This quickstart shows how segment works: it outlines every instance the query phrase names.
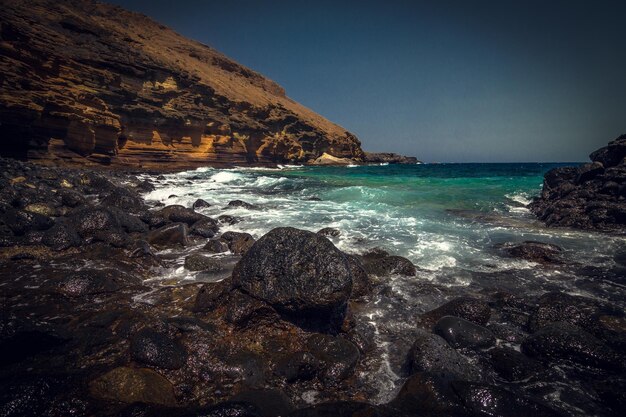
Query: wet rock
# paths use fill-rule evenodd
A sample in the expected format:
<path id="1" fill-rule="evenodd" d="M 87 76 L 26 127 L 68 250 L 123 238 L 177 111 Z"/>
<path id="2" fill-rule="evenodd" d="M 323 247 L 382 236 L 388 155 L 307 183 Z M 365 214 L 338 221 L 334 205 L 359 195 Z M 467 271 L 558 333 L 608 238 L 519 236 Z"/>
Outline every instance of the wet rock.
<path id="1" fill-rule="evenodd" d="M 189 230 L 190 230 L 190 234 L 206 238 L 211 238 L 215 236 L 219 229 L 219 227 L 216 221 L 210 218 L 207 218 L 194 223 Z"/>
<path id="2" fill-rule="evenodd" d="M 288 397 L 283 392 L 273 389 L 260 389 L 256 390 L 249 390 L 240 392 L 229 400 L 235 402 L 240 402 L 254 405 L 260 416 L 265 417 L 285 416 L 294 409 Z"/>
<path id="3" fill-rule="evenodd" d="M 154 191 L 157 188 L 148 180 L 143 180 L 136 185 L 136 189 L 140 191 L 140 192 L 147 193 Z"/>
<path id="4" fill-rule="evenodd" d="M 226 320 L 240 327 L 245 327 L 262 322 L 275 322 L 278 317 L 274 309 L 267 304 L 240 291 L 235 290 L 230 293 L 229 301 L 227 307 Z"/>
<path id="5" fill-rule="evenodd" d="M 445 340 L 439 336 L 422 330 L 419 330 L 415 341 L 409 353 L 408 361 L 411 373 L 422 372 L 429 372 L 443 378 L 448 378 L 451 376 L 465 380 L 477 380 L 479 376 L 479 372 L 466 358 L 449 346 Z"/>
<path id="6" fill-rule="evenodd" d="M 595 337 L 576 326 L 564 322 L 547 325 L 527 338 L 522 344 L 522 351 L 530 356 L 543 358 L 549 361 L 570 361 L 584 365 L 597 367 L 609 370 L 623 370 L 626 362 L 624 356 L 615 352 Z"/>
<path id="7" fill-rule="evenodd" d="M 312 379 L 318 375 L 322 368 L 322 363 L 314 356 L 308 352 L 300 351 L 289 355 L 278 362 L 275 369 L 275 373 L 280 376 L 285 378 L 286 381 L 290 383 L 297 381 L 304 381 Z"/>
<path id="8" fill-rule="evenodd" d="M 307 347 L 313 356 L 323 364 L 323 380 L 338 381 L 342 380 L 351 375 L 360 357 L 359 349 L 345 338 L 322 334 L 314 334 L 307 340 Z"/>
<path id="9" fill-rule="evenodd" d="M 387 257 L 373 258 L 364 258 L 364 267 L 367 273 L 382 277 L 393 274 L 397 274 L 407 276 L 415 276 L 417 272 L 416 268 L 412 263 L 412 262 L 405 258 L 400 256 L 385 256 Z"/>
<path id="10" fill-rule="evenodd" d="M 119 219 L 115 217 L 114 213 L 106 208 L 98 207 L 95 208 L 89 207 L 72 214 L 69 219 L 72 224 L 75 225 L 80 236 L 84 238 L 90 238 L 110 244 L 117 247 L 121 247 L 128 243 L 128 237 L 123 231 L 120 225 Z"/>
<path id="11" fill-rule="evenodd" d="M 106 373 L 93 381 L 89 384 L 89 388 L 91 395 L 97 398 L 106 399 L 128 403 L 142 402 L 143 403 L 152 403 L 166 405 L 175 405 L 176 401 L 172 384 L 165 378 L 156 372 L 149 369 L 139 369 L 124 367 L 118 367 Z"/>
<path id="12" fill-rule="evenodd" d="M 244 387 L 251 388 L 259 388 L 266 383 L 267 374 L 266 363 L 263 357 L 256 353 L 244 350 L 235 353 L 228 356 L 225 362 L 230 371 L 230 376 L 239 380 Z"/>
<path id="13" fill-rule="evenodd" d="M 258 206 L 246 202 L 241 200 L 234 200 L 229 202 L 227 208 L 243 208 L 251 210 L 255 210 L 258 209 Z"/>
<path id="14" fill-rule="evenodd" d="M 146 208 L 144 201 L 139 195 L 127 188 L 118 187 L 107 194 L 107 196 L 102 199 L 101 204 L 105 206 L 109 206 L 117 208 L 129 213 L 138 213 L 144 211 Z"/>
<path id="15" fill-rule="evenodd" d="M 71 247 L 78 247 L 82 244 L 82 240 L 75 228 L 72 225 L 65 221 L 59 220 L 56 224 L 46 231 L 43 234 L 41 243 L 46 246 L 58 251 L 67 249 Z"/>
<path id="16" fill-rule="evenodd" d="M 384 249 L 379 247 L 374 247 L 376 248 L 372 248 L 365 252 L 362 256 L 365 261 L 369 261 L 374 259 L 378 259 L 390 256 L 390 253 L 388 252 Z"/>
<path id="17" fill-rule="evenodd" d="M 173 223 L 161 227 L 153 231 L 148 234 L 148 242 L 153 245 L 159 247 L 169 247 L 178 245 L 185 246 L 189 245 L 187 224 L 182 223 Z"/>
<path id="18" fill-rule="evenodd" d="M 444 316 L 436 323 L 433 329 L 434 333 L 439 335 L 447 341 L 449 345 L 455 348 L 487 348 L 494 345 L 496 341 L 494 335 L 486 328 L 461 318 L 452 316 Z"/>
<path id="19" fill-rule="evenodd" d="M 424 372 L 420 372 L 413 375 L 408 378 L 403 385 L 394 400 L 389 403 L 390 407 L 406 413 L 423 413 L 423 415 L 462 415 L 464 410 L 459 397 L 457 396 L 450 383 L 451 379 L 438 375 Z"/>
<path id="20" fill-rule="evenodd" d="M 453 381 L 452 385 L 456 393 L 458 394 L 466 408 L 474 415 L 517 417 L 526 417 L 531 416 L 540 417 L 558 417 L 560 414 L 544 405 L 532 401 L 515 393 L 509 391 L 485 384 L 460 381 Z"/>
<path id="21" fill-rule="evenodd" d="M 238 223 L 242 220 L 238 217 L 237 217 L 229 215 L 219 215 L 217 219 L 219 223 L 231 225 L 233 225 Z"/>
<path id="22" fill-rule="evenodd" d="M 454 299 L 443 305 L 422 315 L 422 319 L 424 323 L 431 326 L 444 316 L 455 316 L 483 326 L 488 322 L 491 315 L 491 310 L 489 306 L 486 302 L 470 297 L 460 297 Z"/>
<path id="23" fill-rule="evenodd" d="M 206 201 L 202 199 L 198 199 L 193 203 L 192 207 L 193 209 L 206 208 L 211 207 L 211 204 Z"/>
<path id="24" fill-rule="evenodd" d="M 155 257 L 155 253 L 153 249 L 147 241 L 143 240 L 139 240 L 134 242 L 130 249 L 129 258 Z"/>
<path id="25" fill-rule="evenodd" d="M 221 253 L 226 252 L 230 249 L 229 248 L 227 243 L 223 241 L 218 239 L 213 239 L 215 240 L 210 240 L 204 245 L 203 250 L 208 252 L 211 253 Z"/>
<path id="26" fill-rule="evenodd" d="M 192 271 L 201 271 L 214 273 L 224 270 L 222 262 L 214 258 L 208 257 L 201 254 L 191 254 L 186 257 L 184 264 L 185 269 Z"/>
<path id="27" fill-rule="evenodd" d="M 594 390 L 598 395 L 603 405 L 607 410 L 605 411 L 612 411 L 613 415 L 618 416 L 622 415 L 626 405 L 626 379 L 619 376 L 609 376 L 608 378 L 593 382 L 592 385 Z"/>
<path id="28" fill-rule="evenodd" d="M 54 225 L 54 220 L 47 216 L 41 214 L 10 208 L 8 208 L 2 217 L 2 221 L 11 229 L 14 234 L 19 236 L 31 231 L 45 231 Z"/>
<path id="29" fill-rule="evenodd" d="M 499 246 L 509 256 L 530 261 L 544 264 L 551 263 L 563 263 L 560 259 L 560 254 L 562 250 L 559 246 L 542 242 L 528 241 L 518 243 L 509 243 Z"/>
<path id="30" fill-rule="evenodd" d="M 348 261 L 353 283 L 352 292 L 352 297 L 355 298 L 365 296 L 371 293 L 373 285 L 359 257 L 358 256 L 346 254 L 346 258 Z"/>
<path id="31" fill-rule="evenodd" d="M 132 359 L 137 362 L 151 366 L 167 369 L 178 369 L 182 367 L 186 360 L 187 354 L 183 346 L 170 336 L 164 333 L 158 332 L 152 329 L 146 328 L 140 331 L 133 336 L 130 341 L 130 350 Z"/>
<path id="32" fill-rule="evenodd" d="M 256 240 L 248 233 L 234 232 L 226 232 L 221 235 L 220 239 L 226 242 L 231 252 L 236 255 L 242 255 L 246 253 L 252 246 Z"/>
<path id="33" fill-rule="evenodd" d="M 514 349 L 506 347 L 499 347 L 489 351 L 490 361 L 498 375 L 504 379 L 511 382 L 524 380 L 538 373 L 542 368 L 540 364 Z"/>
<path id="34" fill-rule="evenodd" d="M 110 293 L 116 292 L 124 287 L 137 286 L 141 285 L 141 280 L 117 269 L 88 269 L 74 272 L 69 272 L 67 277 L 62 280 L 58 285 L 58 291 L 69 297 L 81 297 L 91 295 Z"/>
<path id="35" fill-rule="evenodd" d="M 338 237 L 341 235 L 341 231 L 338 229 L 330 227 L 325 227 L 327 228 L 320 229 L 317 233 L 323 236 L 328 237 Z"/>
<path id="36" fill-rule="evenodd" d="M 601 314 L 602 310 L 596 301 L 585 297 L 575 296 L 560 292 L 551 292 L 545 294 L 540 298 L 538 306 L 532 314 L 529 320 L 529 329 L 533 332 L 552 323 L 561 322 L 566 322 L 580 327 L 592 333 L 597 333 L 599 329 L 598 316 Z"/>
<path id="37" fill-rule="evenodd" d="M 201 220 L 210 219 L 206 216 L 196 212 L 192 209 L 187 208 L 181 205 L 171 205 L 163 208 L 159 211 L 160 215 L 165 218 L 172 222 L 180 223 L 184 223 L 190 226 L 197 222 Z"/>
<path id="38" fill-rule="evenodd" d="M 352 290 L 352 280 L 348 263 L 344 255 L 327 239 L 311 232 L 290 228 L 276 228 L 265 235 L 251 247 L 235 267 L 233 274 L 233 284 L 254 297 L 265 301 L 292 319 L 306 319 L 308 324 L 317 324 L 337 326 L 343 321 L 347 302 Z"/>
<path id="39" fill-rule="evenodd" d="M 231 287 L 231 283 L 230 280 L 225 280 L 215 283 L 204 284 L 200 289 L 197 294 L 194 306 L 194 311 L 200 312 L 205 311 L 213 311 L 217 306 L 226 301 Z"/>

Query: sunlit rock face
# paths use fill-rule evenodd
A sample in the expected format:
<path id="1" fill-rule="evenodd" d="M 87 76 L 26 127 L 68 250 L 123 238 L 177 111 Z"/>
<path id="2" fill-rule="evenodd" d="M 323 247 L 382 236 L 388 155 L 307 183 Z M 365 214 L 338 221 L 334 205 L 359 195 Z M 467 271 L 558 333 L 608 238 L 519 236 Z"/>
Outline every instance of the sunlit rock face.
<path id="1" fill-rule="evenodd" d="M 24 1 L 6 0 L 0 11 L 0 67 L 1 71 L 0 112 L 0 152 L 5 155 L 88 164 L 99 163 L 150 168 L 170 168 L 208 164 L 306 162 L 315 159 L 326 152 L 334 156 L 362 160 L 364 156 L 357 138 L 344 129 L 288 98 L 281 86 L 251 70 L 242 66 L 209 47 L 186 38 L 140 14 L 128 12 L 121 8 L 86 0 L 57 1 L 47 0 Z"/>

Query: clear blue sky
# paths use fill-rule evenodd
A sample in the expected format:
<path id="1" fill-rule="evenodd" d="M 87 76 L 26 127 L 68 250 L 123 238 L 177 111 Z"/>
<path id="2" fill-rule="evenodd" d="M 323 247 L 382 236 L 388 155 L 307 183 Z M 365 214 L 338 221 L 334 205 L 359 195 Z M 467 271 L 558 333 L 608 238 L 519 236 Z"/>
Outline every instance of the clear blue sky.
<path id="1" fill-rule="evenodd" d="M 209 45 L 281 84 L 289 96 L 358 135 L 366 150 L 401 152 L 430 162 L 509 161 L 584 161 L 591 152 L 626 131 L 626 1 L 462 1 L 380 1 L 222 0 L 216 1 L 116 0 L 112 2 L 143 13 L 189 37 Z"/>

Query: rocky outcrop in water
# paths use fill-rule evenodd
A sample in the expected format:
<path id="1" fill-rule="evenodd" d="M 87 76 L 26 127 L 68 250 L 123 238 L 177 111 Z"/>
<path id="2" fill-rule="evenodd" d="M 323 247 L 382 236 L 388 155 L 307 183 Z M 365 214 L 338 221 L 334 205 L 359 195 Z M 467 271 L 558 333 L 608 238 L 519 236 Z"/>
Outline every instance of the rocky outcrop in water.
<path id="1" fill-rule="evenodd" d="M 365 162 L 370 163 L 378 163 L 401 164 L 416 164 L 421 162 L 415 157 L 406 156 L 394 153 L 385 153 L 365 152 Z"/>
<path id="2" fill-rule="evenodd" d="M 619 233 L 626 233 L 626 135 L 622 135 L 606 146 L 597 150 L 590 155 L 591 162 L 577 167 L 564 167 L 551 170 L 545 176 L 541 196 L 531 203 L 530 210 L 549 226 L 570 227 Z"/>
<path id="3" fill-rule="evenodd" d="M 214 164 L 308 162 L 327 152 L 336 157 L 362 160 L 364 156 L 357 138 L 346 130 L 288 98 L 282 88 L 274 82 L 228 58 L 210 47 L 188 39 L 145 16 L 91 0 L 75 0 L 59 2 L 48 0 L 23 1 L 9 0 L 4 2 L 0 11 L 0 137 L 0 154 L 67 163 L 92 164 L 109 164 L 136 168 L 167 169 Z"/>

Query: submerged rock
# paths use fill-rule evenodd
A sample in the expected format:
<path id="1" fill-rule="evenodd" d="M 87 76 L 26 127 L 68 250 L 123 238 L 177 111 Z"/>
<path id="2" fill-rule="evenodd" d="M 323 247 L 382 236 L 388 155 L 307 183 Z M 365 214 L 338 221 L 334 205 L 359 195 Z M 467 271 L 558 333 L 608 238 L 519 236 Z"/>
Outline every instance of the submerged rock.
<path id="1" fill-rule="evenodd" d="M 382 257 L 376 257 L 374 258 L 364 257 L 363 265 L 367 273 L 379 276 L 387 276 L 393 274 L 397 274 L 407 276 L 415 276 L 417 272 L 415 265 L 409 260 L 400 256 L 386 256 Z"/>
<path id="2" fill-rule="evenodd" d="M 525 260 L 544 264 L 555 263 L 562 263 L 560 256 L 562 250 L 559 246 L 541 242 L 529 241 L 525 241 L 520 243 L 507 243 L 499 247 L 507 254 L 507 255 Z"/>
<path id="3" fill-rule="evenodd" d="M 243 208 L 251 210 L 255 210 L 259 207 L 255 205 L 241 200 L 234 200 L 229 202 L 227 207 L 230 208 Z"/>
<path id="4" fill-rule="evenodd" d="M 461 400 L 456 394 L 451 385 L 451 379 L 441 375 L 424 372 L 420 372 L 411 376 L 405 381 L 397 395 L 388 405 L 392 408 L 410 415 L 416 413 L 422 413 L 424 415 L 463 415 L 465 411 L 461 403 Z"/>
<path id="5" fill-rule="evenodd" d="M 314 233 L 292 228 L 278 228 L 272 230 L 257 241 L 242 258 L 233 271 L 233 284 L 245 292 L 272 305 L 279 311 L 294 319 L 306 319 L 328 324 L 340 324 L 345 313 L 346 305 L 352 290 L 352 280 L 349 265 L 343 253 L 336 248 L 329 240 Z"/>
<path id="6" fill-rule="evenodd" d="M 195 209 L 202 208 L 206 208 L 211 207 L 211 204 L 206 201 L 203 199 L 198 199 L 193 203 L 192 208 Z"/>
<path id="7" fill-rule="evenodd" d="M 219 231 L 219 227 L 216 221 L 210 218 L 205 218 L 194 223 L 189 230 L 190 234 L 206 238 L 212 238 Z"/>
<path id="8" fill-rule="evenodd" d="M 341 235 L 341 231 L 338 229 L 330 227 L 325 227 L 327 228 L 320 229 L 317 233 L 323 236 L 328 237 L 337 237 Z"/>
<path id="9" fill-rule="evenodd" d="M 281 360 L 277 365 L 274 372 L 278 375 L 285 378 L 286 381 L 290 383 L 297 381 L 304 381 L 309 380 L 318 375 L 322 368 L 322 364 L 311 352 L 300 351 L 289 355 Z"/>
<path id="10" fill-rule="evenodd" d="M 490 362 L 499 376 L 509 381 L 518 381 L 526 379 L 534 375 L 542 369 L 539 363 L 514 349 L 506 347 L 499 347 L 489 351 Z"/>

